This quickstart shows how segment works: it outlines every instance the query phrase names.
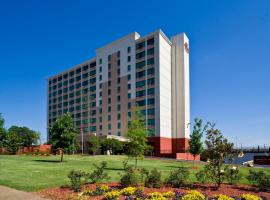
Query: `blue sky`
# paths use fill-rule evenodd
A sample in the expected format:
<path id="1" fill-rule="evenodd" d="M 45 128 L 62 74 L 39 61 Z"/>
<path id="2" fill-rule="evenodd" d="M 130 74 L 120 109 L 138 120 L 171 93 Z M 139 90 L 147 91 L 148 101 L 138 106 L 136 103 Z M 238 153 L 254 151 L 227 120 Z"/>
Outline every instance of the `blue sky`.
<path id="1" fill-rule="evenodd" d="M 44 140 L 46 133 L 46 78 L 94 56 L 95 49 L 120 37 L 131 32 L 136 31 L 143 35 L 160 28 L 169 36 L 185 31 L 190 40 L 191 116 L 191 120 L 198 116 L 206 121 L 215 122 L 225 135 L 238 145 L 248 146 L 255 145 L 270 145 L 270 10 L 270 2 L 266 0 L 227 0 L 183 1 L 179 0 L 171 1 L 126 1 L 76 1 L 34 0 L 16 1 L 12 0 L 6 1 L 0 0 L 0 111 L 6 120 L 6 126 L 17 125 L 24 125 L 41 132 Z"/>

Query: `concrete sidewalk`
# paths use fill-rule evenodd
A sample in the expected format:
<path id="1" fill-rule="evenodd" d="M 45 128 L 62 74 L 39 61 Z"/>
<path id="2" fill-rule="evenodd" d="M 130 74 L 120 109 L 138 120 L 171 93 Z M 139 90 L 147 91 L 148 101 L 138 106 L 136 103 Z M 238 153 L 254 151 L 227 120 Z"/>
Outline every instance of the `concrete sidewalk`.
<path id="1" fill-rule="evenodd" d="M 29 193 L 25 192 L 10 188 L 3 186 L 0 185 L 0 200 L 47 200 L 49 199 L 42 198 L 35 194 L 31 193 Z"/>

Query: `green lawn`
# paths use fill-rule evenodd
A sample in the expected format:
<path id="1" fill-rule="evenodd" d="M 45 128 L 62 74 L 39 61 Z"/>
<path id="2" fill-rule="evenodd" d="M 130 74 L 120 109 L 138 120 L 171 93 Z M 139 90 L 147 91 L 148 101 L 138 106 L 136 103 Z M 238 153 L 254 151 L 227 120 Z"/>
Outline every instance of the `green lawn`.
<path id="1" fill-rule="evenodd" d="M 122 162 L 128 158 L 124 156 L 82 156 L 78 155 L 70 156 L 64 156 L 64 163 L 59 163 L 60 156 L 51 156 L 47 157 L 39 156 L 22 156 L 0 155 L 0 185 L 3 185 L 25 191 L 34 191 L 45 188 L 67 185 L 69 182 L 67 175 L 72 169 L 79 169 L 90 172 L 93 168 L 93 163 L 99 163 L 102 161 L 107 161 L 108 165 L 107 170 L 113 181 L 119 181 L 119 173 L 123 172 Z M 138 166 L 148 169 L 157 168 L 161 171 L 164 179 L 167 176 L 169 172 L 179 166 L 185 166 L 192 167 L 194 162 L 183 162 L 171 160 L 167 160 L 149 159 L 147 158 L 138 162 Z M 198 170 L 191 170 L 191 181 L 195 181 L 194 173 Z M 249 168 L 241 168 L 242 174 L 247 174 Z M 248 183 L 247 180 L 243 178 L 240 183 Z M 195 163 L 196 166 L 202 167 L 202 164 Z M 134 163 L 134 161 L 130 159 L 129 164 Z M 270 174 L 270 169 L 263 169 L 269 172 Z"/>

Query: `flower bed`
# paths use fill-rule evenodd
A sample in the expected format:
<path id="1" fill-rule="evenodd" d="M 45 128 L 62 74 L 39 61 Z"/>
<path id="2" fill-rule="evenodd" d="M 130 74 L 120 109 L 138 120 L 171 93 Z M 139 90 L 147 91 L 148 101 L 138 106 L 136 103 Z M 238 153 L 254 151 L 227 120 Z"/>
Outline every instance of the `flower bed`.
<path id="1" fill-rule="evenodd" d="M 256 189 L 251 186 L 243 185 L 234 186 L 225 184 L 222 184 L 219 190 L 215 190 L 213 184 L 194 184 L 192 189 L 188 188 L 180 188 L 162 187 L 157 189 L 151 188 L 135 187 L 131 187 L 121 188 L 118 183 L 109 183 L 111 184 L 101 185 L 90 184 L 86 185 L 82 188 L 82 192 L 78 193 L 73 192 L 69 187 L 55 188 L 51 189 L 47 189 L 40 192 L 42 196 L 57 200 L 75 199 L 79 199 L 83 200 L 87 199 L 122 200 L 133 200 L 137 199 L 142 200 L 205 200 L 263 200 L 270 199 L 270 193 L 264 192 L 257 192 Z"/>

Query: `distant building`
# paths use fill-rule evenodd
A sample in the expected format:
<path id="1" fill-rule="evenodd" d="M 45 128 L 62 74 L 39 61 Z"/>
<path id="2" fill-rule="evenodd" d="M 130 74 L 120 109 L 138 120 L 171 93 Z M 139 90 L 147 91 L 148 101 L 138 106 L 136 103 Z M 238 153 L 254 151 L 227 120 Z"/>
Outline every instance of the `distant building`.
<path id="1" fill-rule="evenodd" d="M 124 136 L 128 126 L 132 112 L 132 108 L 136 105 L 140 108 L 146 120 L 147 128 L 149 132 L 149 143 L 154 146 L 156 156 L 173 156 L 177 153 L 186 151 L 188 147 L 188 140 L 190 132 L 190 125 L 189 66 L 189 41 L 187 37 L 184 33 L 174 36 L 170 40 L 160 29 L 141 38 L 137 32 L 132 33 L 112 42 L 100 48 L 96 49 L 96 57 L 75 66 L 48 79 L 48 125 L 50 125 L 60 116 L 64 113 L 71 112 L 75 125 L 82 130 L 85 135 L 93 133 L 97 135 L 107 135 Z"/>

